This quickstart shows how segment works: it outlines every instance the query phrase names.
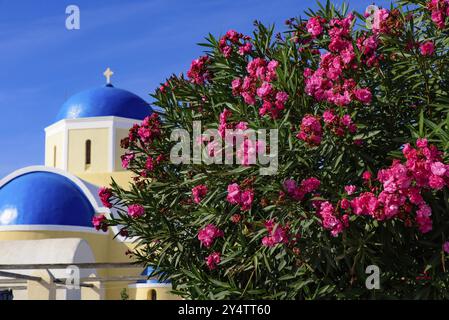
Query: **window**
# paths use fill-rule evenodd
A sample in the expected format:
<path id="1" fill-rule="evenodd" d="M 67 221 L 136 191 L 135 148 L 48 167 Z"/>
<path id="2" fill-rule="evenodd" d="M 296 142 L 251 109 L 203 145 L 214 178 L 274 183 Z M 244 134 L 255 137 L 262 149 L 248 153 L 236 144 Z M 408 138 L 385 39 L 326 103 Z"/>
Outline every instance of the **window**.
<path id="1" fill-rule="evenodd" d="M 147 294 L 147 300 L 157 300 L 157 293 L 155 289 L 150 290 Z"/>
<path id="2" fill-rule="evenodd" d="M 91 140 L 86 140 L 85 145 L 85 165 L 87 166 L 91 164 Z"/>
<path id="3" fill-rule="evenodd" d="M 57 159 L 57 148 L 55 145 L 53 148 L 53 167 L 56 167 L 57 161 L 56 163 Z"/>

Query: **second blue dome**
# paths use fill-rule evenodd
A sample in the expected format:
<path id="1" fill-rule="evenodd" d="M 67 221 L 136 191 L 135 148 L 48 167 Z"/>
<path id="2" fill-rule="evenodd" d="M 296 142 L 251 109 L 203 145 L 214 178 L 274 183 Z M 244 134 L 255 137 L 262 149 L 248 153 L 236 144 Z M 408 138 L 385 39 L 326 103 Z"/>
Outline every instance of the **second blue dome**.
<path id="1" fill-rule="evenodd" d="M 57 117 L 56 121 L 64 119 L 72 119 L 93 117 L 114 116 L 139 120 L 143 120 L 144 118 L 152 113 L 152 109 L 148 103 L 137 95 L 126 90 L 116 88 L 109 84 L 103 87 L 83 91 L 69 98 L 63 105 Z"/>

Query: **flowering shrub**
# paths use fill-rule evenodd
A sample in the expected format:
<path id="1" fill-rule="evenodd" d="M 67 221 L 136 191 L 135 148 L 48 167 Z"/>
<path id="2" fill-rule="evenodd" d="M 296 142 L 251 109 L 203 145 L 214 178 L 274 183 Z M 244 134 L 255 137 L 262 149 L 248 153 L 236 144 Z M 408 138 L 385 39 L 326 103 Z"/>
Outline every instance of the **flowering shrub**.
<path id="1" fill-rule="evenodd" d="M 257 22 L 253 38 L 231 30 L 219 39 L 208 36 L 205 55 L 193 61 L 187 76 L 171 77 L 152 94 L 162 114 L 154 113 L 131 129 L 121 146 L 126 149 L 122 165 L 136 175 L 131 187 L 125 190 L 115 184 L 99 191 L 103 204 L 117 213 L 111 218 L 95 217 L 93 222 L 98 231 L 117 224 L 122 234 L 134 238 L 139 244 L 133 252 L 134 259 L 155 269 L 154 275 L 171 281 L 175 293 L 188 298 L 215 299 L 420 298 L 449 298 L 448 258 L 449 254 L 449 164 L 447 151 L 449 146 L 449 63 L 448 0 L 399 1 L 394 9 L 381 8 L 372 15 L 347 12 L 346 8 L 336 9 L 330 2 L 306 18 L 287 19 L 285 33 L 274 35 L 272 28 Z M 233 152 L 241 164 L 174 163 L 168 159 L 176 142 L 169 139 L 173 130 L 182 128 L 192 133 L 194 120 L 200 120 L 204 129 L 218 129 L 218 137 L 227 138 L 227 129 L 240 129 L 244 143 Z M 245 129 L 278 129 L 278 169 L 274 175 L 259 175 L 261 163 L 251 164 L 249 157 L 274 146 L 248 139 Z M 376 265 L 380 270 L 380 290 L 370 290 L 365 287 L 366 267 Z M 200 146 L 207 155 L 215 156 L 220 146 L 217 140 L 199 136 L 190 147 Z M 372 19 L 371 28 L 365 26 L 365 19 Z"/>

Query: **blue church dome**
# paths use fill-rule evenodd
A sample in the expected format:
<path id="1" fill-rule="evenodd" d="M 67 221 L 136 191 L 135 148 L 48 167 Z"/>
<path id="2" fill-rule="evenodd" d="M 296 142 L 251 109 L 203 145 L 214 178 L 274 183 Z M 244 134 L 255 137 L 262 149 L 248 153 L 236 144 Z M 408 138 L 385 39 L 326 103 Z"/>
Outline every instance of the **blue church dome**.
<path id="1" fill-rule="evenodd" d="M 40 171 L 32 171 L 16 177 L 0 187 L 0 226 L 5 225 L 54 225 L 73 226 L 92 227 L 91 220 L 95 212 L 94 208 L 82 190 L 73 181 L 66 177 L 57 173 Z"/>
<path id="2" fill-rule="evenodd" d="M 83 91 L 69 98 L 63 105 L 55 121 L 66 119 L 71 119 L 92 117 L 113 116 L 142 120 L 153 112 L 149 104 L 138 96 L 128 91 L 114 87 L 108 83 L 106 86 Z"/>

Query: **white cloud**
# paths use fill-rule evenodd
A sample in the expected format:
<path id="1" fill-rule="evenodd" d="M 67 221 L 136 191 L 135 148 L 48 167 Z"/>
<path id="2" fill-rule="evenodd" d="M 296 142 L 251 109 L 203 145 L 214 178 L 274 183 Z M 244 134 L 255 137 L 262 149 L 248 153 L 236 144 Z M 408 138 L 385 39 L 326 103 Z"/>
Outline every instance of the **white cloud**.
<path id="1" fill-rule="evenodd" d="M 18 215 L 18 211 L 17 208 L 13 207 L 6 207 L 0 211 L 0 225 L 8 225 L 14 222 Z"/>

